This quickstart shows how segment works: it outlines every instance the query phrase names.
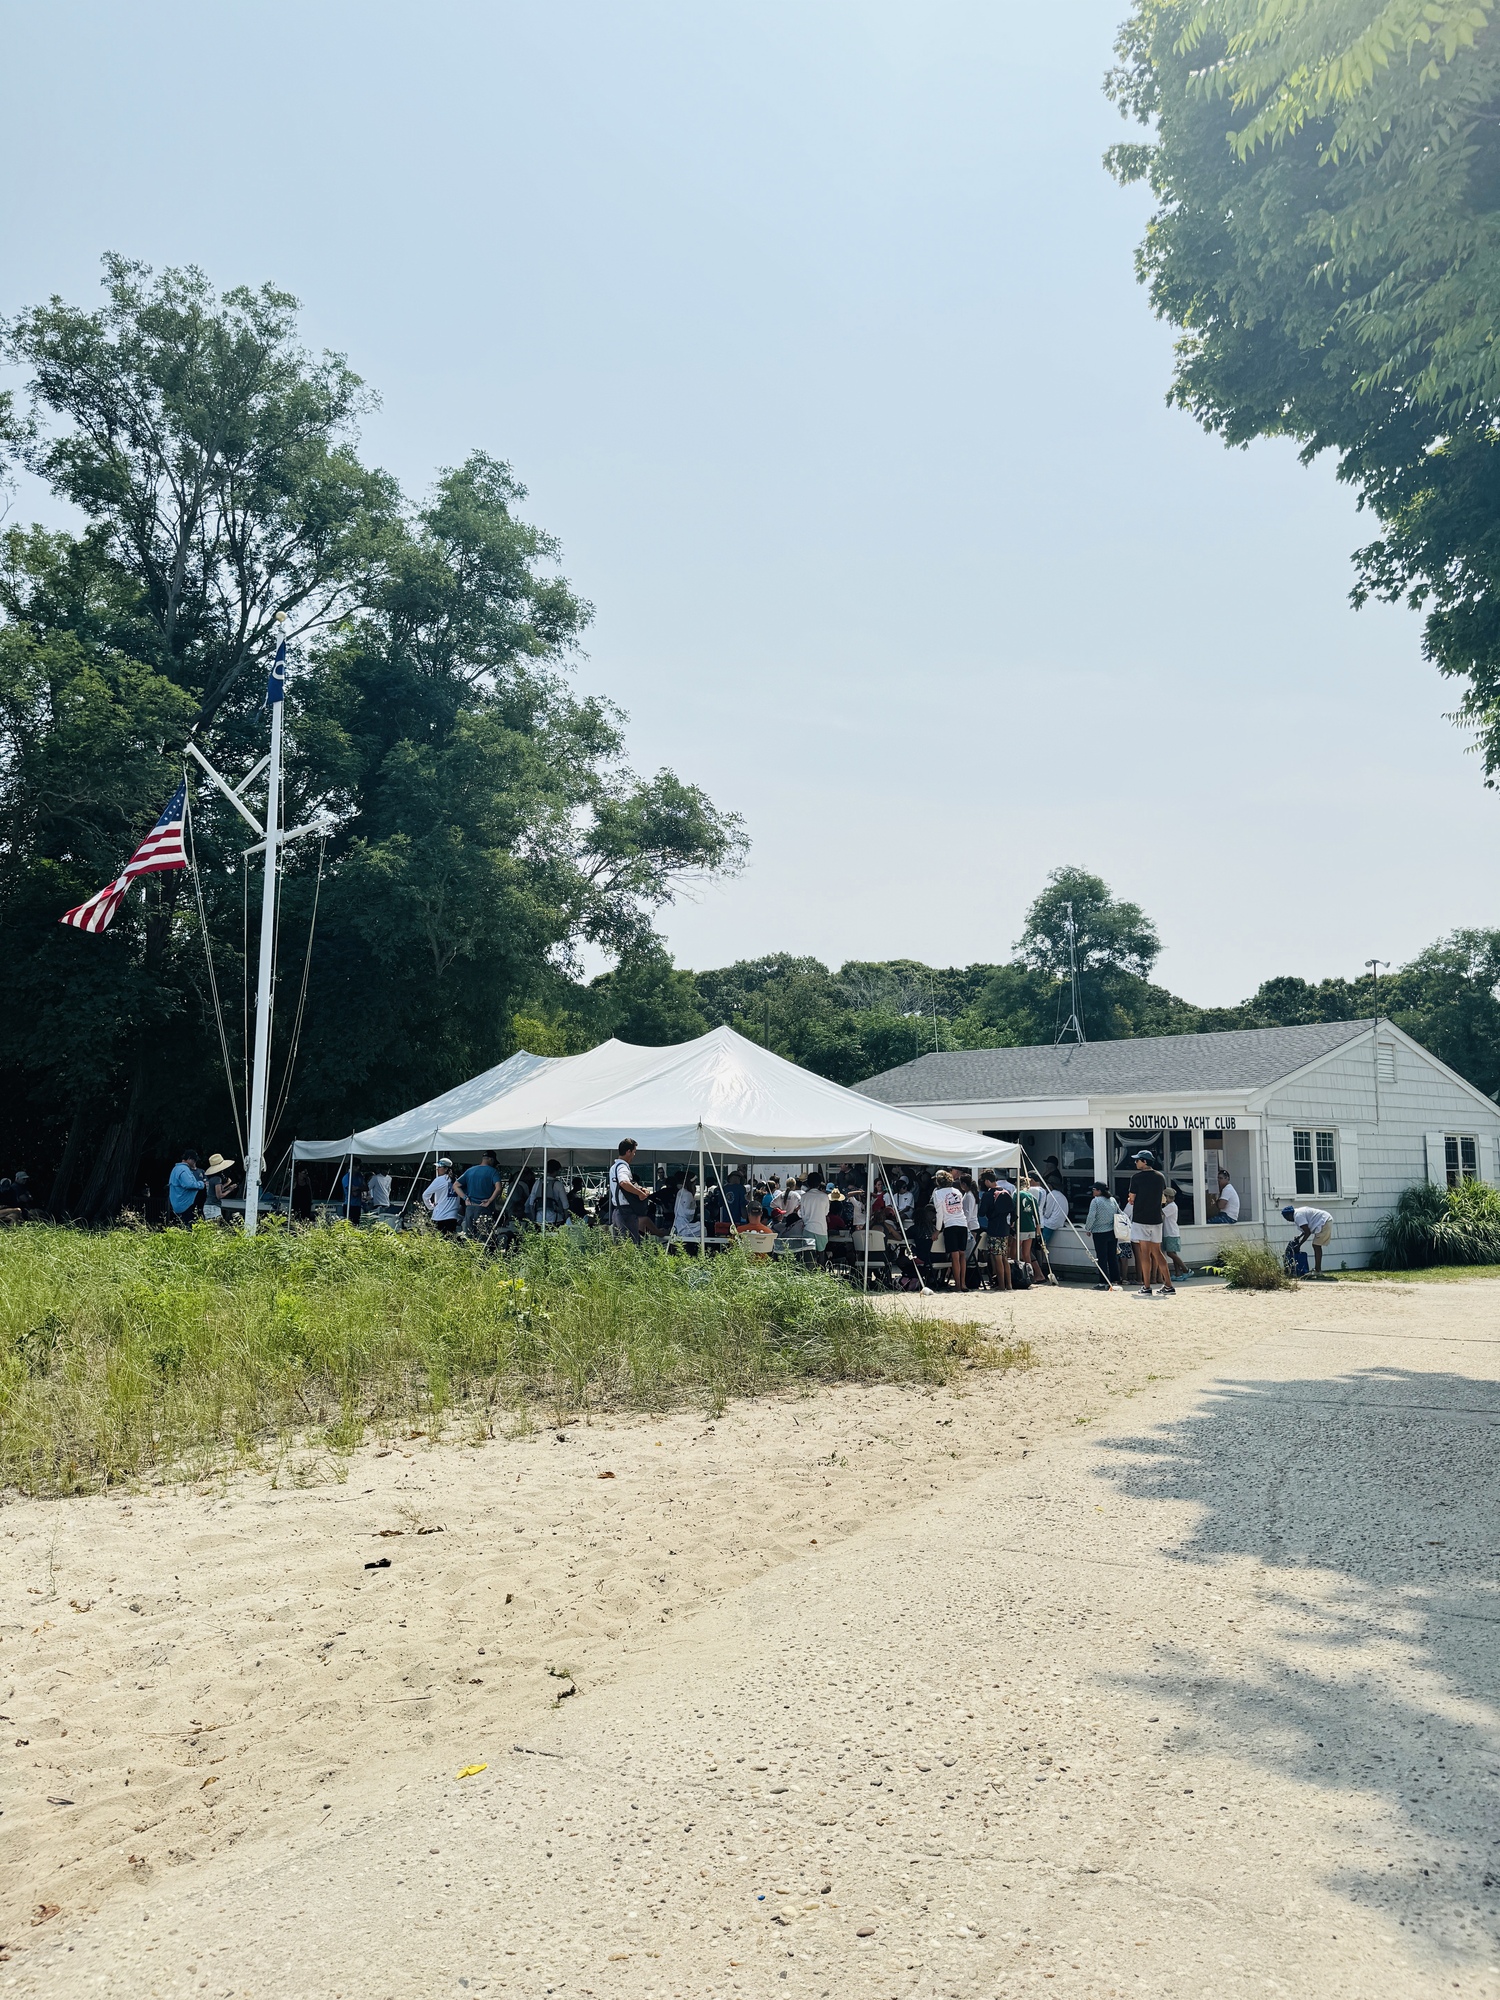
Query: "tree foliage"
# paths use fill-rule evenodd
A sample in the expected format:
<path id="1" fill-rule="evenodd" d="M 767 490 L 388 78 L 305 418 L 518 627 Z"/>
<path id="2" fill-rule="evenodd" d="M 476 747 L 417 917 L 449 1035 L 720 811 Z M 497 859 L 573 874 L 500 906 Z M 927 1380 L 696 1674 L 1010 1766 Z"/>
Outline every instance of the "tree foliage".
<path id="1" fill-rule="evenodd" d="M 58 916 L 113 876 L 176 783 L 189 734 L 231 775 L 244 774 L 265 750 L 264 664 L 278 611 L 294 633 L 285 824 L 327 807 L 330 837 L 293 848 L 279 913 L 283 991 L 275 1072 L 282 1130 L 343 1129 L 475 1073 L 514 1047 L 514 1015 L 575 981 L 583 944 L 646 963 L 660 951 L 651 920 L 692 876 L 735 867 L 744 845 L 739 822 L 669 770 L 639 778 L 625 764 L 619 712 L 570 688 L 567 671 L 591 612 L 560 571 L 557 543 L 523 518 L 524 490 L 505 463 L 475 451 L 416 504 L 358 457 L 357 421 L 371 398 L 340 355 L 309 356 L 296 342 L 295 301 L 270 287 L 217 294 L 199 271 L 160 273 L 110 257 L 97 313 L 54 300 L 8 323 L 7 354 L 30 371 L 26 413 L 0 412 L 11 450 L 85 517 L 78 535 L 12 529 L 0 552 L 0 938 L 12 984 L 2 1132 L 8 1154 L 63 1155 L 57 1200 L 106 1213 L 132 1194 L 142 1165 L 191 1139 L 236 1152 L 209 966 L 225 999 L 232 1071 L 242 1081 L 249 963 L 244 824 L 217 794 L 200 786 L 194 817 L 209 957 L 194 895 L 177 875 L 152 879 L 99 938 L 59 928 Z M 310 981 L 296 1066 L 288 1034 L 305 959 Z"/>
<path id="2" fill-rule="evenodd" d="M 1381 523 L 1382 534 L 1357 556 L 1356 602 L 1372 595 L 1426 609 L 1425 649 L 1442 671 L 1464 682 L 1460 716 L 1478 729 L 1491 782 L 1500 770 L 1500 626 L 1496 619 L 1500 356 L 1494 332 L 1500 296 L 1500 41 L 1488 0 L 1138 0 L 1122 31 L 1108 88 L 1125 113 L 1150 127 L 1149 140 L 1112 148 L 1107 162 L 1122 181 L 1147 183 L 1157 202 L 1137 263 L 1158 315 L 1182 328 L 1170 398 L 1231 444 L 1273 435 L 1297 438 L 1307 459 L 1327 450 Z"/>

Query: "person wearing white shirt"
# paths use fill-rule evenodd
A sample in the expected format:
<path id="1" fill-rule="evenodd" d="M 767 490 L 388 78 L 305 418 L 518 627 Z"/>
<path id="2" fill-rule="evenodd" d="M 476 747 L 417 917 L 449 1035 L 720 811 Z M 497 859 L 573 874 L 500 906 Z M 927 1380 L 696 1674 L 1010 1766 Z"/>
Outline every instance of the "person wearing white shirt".
<path id="1" fill-rule="evenodd" d="M 967 1258 L 970 1239 L 963 1194 L 954 1183 L 952 1175 L 945 1170 L 936 1175 L 932 1199 L 936 1226 L 942 1237 L 943 1247 L 950 1257 L 954 1286 L 960 1293 L 967 1289 Z"/>
<path id="2" fill-rule="evenodd" d="M 811 1175 L 801 1192 L 797 1210 L 804 1232 L 812 1242 L 815 1253 L 820 1255 L 826 1251 L 828 1238 L 827 1227 L 830 1198 L 819 1176 Z"/>
<path id="3" fill-rule="evenodd" d="M 1295 1207 L 1289 1204 L 1281 1209 L 1282 1216 L 1292 1221 L 1298 1232 L 1297 1242 L 1299 1247 L 1310 1242 L 1314 1252 L 1316 1277 L 1322 1275 L 1323 1250 L 1331 1240 L 1333 1217 L 1329 1212 L 1310 1207 Z"/>
<path id="4" fill-rule="evenodd" d="M 1240 1213 L 1240 1198 L 1226 1170 L 1220 1167 L 1217 1177 L 1218 1184 L 1217 1207 L 1210 1219 L 1212 1223 L 1233 1224 L 1238 1222 Z"/>
<path id="5" fill-rule="evenodd" d="M 371 1206 L 379 1208 L 389 1208 L 391 1200 L 391 1184 L 392 1178 L 389 1172 L 382 1170 L 370 1173 L 368 1181 L 368 1193 Z"/>
<path id="6" fill-rule="evenodd" d="M 674 1238 L 696 1246 L 702 1243 L 703 1230 L 698 1211 L 698 1200 L 695 1176 L 687 1175 L 677 1190 L 674 1202 L 672 1233 Z"/>
<path id="7" fill-rule="evenodd" d="M 462 1211 L 462 1202 L 453 1178 L 451 1159 L 441 1158 L 436 1163 L 437 1173 L 422 1196 L 422 1201 L 436 1229 L 442 1234 L 456 1235 Z"/>
<path id="8" fill-rule="evenodd" d="M 1059 1187 L 1051 1186 L 1044 1195 L 1041 1206 L 1041 1231 L 1044 1243 L 1049 1249 L 1059 1230 L 1066 1225 L 1069 1219 L 1069 1204 L 1065 1194 Z"/>

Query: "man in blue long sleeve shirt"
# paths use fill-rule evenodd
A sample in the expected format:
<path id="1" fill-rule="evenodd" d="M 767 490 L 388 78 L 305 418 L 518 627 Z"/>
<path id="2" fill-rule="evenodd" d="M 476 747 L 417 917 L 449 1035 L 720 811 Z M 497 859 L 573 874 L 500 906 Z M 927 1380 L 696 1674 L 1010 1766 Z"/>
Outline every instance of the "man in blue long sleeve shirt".
<path id="1" fill-rule="evenodd" d="M 185 1227 L 191 1226 L 198 1201 L 205 1189 L 205 1182 L 199 1170 L 198 1156 L 191 1150 L 186 1150 L 172 1170 L 168 1186 L 168 1198 L 173 1222 Z"/>

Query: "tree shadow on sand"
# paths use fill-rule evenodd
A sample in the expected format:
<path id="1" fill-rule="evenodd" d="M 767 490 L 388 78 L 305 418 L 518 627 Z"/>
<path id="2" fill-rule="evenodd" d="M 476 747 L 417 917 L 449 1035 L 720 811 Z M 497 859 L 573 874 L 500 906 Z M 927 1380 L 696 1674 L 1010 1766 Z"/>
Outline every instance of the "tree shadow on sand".
<path id="1" fill-rule="evenodd" d="M 1500 1381 L 1376 1368 L 1328 1378 L 1223 1384 L 1189 1417 L 1149 1435 L 1101 1441 L 1104 1474 L 1132 1499 L 1191 1504 L 1197 1521 L 1166 1553 L 1174 1562 L 1224 1568 L 1226 1589 L 1255 1598 L 1271 1628 L 1248 1655 L 1227 1666 L 1180 1645 L 1157 1647 L 1155 1671 L 1138 1685 L 1154 1701 L 1177 1701 L 1193 1720 L 1174 1735 L 1174 1748 L 1228 1752 L 1302 1785 L 1363 1793 L 1379 1827 L 1330 1886 L 1441 1952 L 1494 1959 L 1500 1928 Z"/>

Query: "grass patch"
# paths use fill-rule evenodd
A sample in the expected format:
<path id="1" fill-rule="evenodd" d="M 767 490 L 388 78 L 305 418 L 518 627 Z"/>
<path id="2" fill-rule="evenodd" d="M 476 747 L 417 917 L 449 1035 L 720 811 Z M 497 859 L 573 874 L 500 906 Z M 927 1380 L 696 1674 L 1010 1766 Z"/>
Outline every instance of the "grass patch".
<path id="1" fill-rule="evenodd" d="M 1334 1274 L 1340 1282 L 1379 1283 L 1465 1283 L 1483 1281 L 1500 1282 L 1500 1268 L 1493 1264 L 1433 1266 L 1413 1269 L 1366 1269 L 1341 1271 Z"/>
<path id="2" fill-rule="evenodd" d="M 370 1431 L 442 1433 L 457 1418 L 474 1442 L 509 1424 L 610 1406 L 662 1409 L 688 1397 L 717 1410 L 729 1399 L 801 1382 L 852 1380 L 943 1382 L 963 1365 L 1024 1366 L 1029 1358 L 986 1341 L 979 1327 L 878 1305 L 829 1275 L 731 1252 L 700 1262 L 569 1230 L 536 1238 L 506 1261 L 431 1234 L 358 1231 L 341 1224 L 297 1233 L 273 1226 L 252 1239 L 205 1224 L 189 1232 L 121 1229 L 102 1234 L 41 1226 L 0 1232 L 0 1485 L 35 1494 L 80 1492 L 147 1477 L 197 1476 L 295 1449 L 346 1457 Z"/>
<path id="3" fill-rule="evenodd" d="M 1268 1244 L 1249 1241 L 1229 1243 L 1220 1254 L 1216 1268 L 1222 1273 L 1229 1288 L 1262 1291 L 1294 1289 L 1297 1281 L 1287 1272 L 1281 1255 Z"/>

